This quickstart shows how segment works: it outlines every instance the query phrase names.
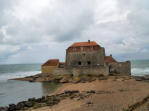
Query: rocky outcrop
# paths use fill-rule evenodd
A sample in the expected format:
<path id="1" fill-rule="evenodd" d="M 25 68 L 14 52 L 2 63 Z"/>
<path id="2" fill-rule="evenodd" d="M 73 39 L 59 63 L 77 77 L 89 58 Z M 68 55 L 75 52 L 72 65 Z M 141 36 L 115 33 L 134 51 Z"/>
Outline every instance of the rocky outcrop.
<path id="1" fill-rule="evenodd" d="M 32 82 L 46 82 L 61 83 L 77 83 L 82 82 L 82 83 L 95 81 L 96 79 L 100 80 L 104 80 L 108 77 L 101 75 L 90 75 L 92 74 L 88 75 L 80 75 L 76 76 L 70 75 L 56 75 L 48 74 L 50 75 L 46 74 L 48 75 L 41 74 L 37 74 L 39 75 L 25 77 L 23 78 L 16 78 L 11 80 L 15 80 L 27 81 Z"/>
<path id="2" fill-rule="evenodd" d="M 39 108 L 45 106 L 52 106 L 57 104 L 62 100 L 68 98 L 72 99 L 76 98 L 77 100 L 81 100 L 91 96 L 93 94 L 106 94 L 104 93 L 108 94 L 106 93 L 110 94 L 110 92 L 104 91 L 97 91 L 93 90 L 82 92 L 77 91 L 79 90 L 67 90 L 62 93 L 54 95 L 48 96 L 43 96 L 40 98 L 29 98 L 28 101 L 24 101 L 20 102 L 17 104 L 11 104 L 7 107 L 0 107 L 0 111 L 15 111 L 26 110 L 32 108 Z M 88 104 L 90 104 L 89 102 Z"/>
<path id="3" fill-rule="evenodd" d="M 128 109 L 124 109 L 124 111 L 135 111 L 135 109 L 139 108 L 139 107 L 149 101 L 149 95 L 147 96 L 146 97 L 142 99 L 142 101 L 137 102 L 134 104 L 129 106 Z"/>
<path id="4" fill-rule="evenodd" d="M 0 107 L 0 111 L 8 111 L 8 107 Z"/>
<path id="5" fill-rule="evenodd" d="M 149 75 L 144 75 L 146 76 L 133 76 L 136 81 L 142 81 L 149 82 Z"/>
<path id="6" fill-rule="evenodd" d="M 35 107 L 33 108 L 37 108 L 45 106 L 52 106 L 57 104 L 62 100 L 66 98 L 68 98 L 72 99 L 77 98 L 77 100 L 85 99 L 86 98 L 93 94 L 98 94 L 98 91 L 91 90 L 91 91 L 80 92 L 77 90 L 67 90 L 62 93 L 54 95 L 48 96 L 44 96 L 40 98 L 29 98 L 28 101 L 24 101 L 20 102 L 17 104 L 11 104 L 7 107 L 0 107 L 0 111 L 17 111 L 29 109 Z"/>

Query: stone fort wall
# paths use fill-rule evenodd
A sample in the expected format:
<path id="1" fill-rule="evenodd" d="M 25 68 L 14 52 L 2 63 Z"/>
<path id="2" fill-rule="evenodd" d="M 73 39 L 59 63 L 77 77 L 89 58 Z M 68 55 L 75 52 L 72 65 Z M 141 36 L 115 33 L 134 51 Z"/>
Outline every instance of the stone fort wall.
<path id="1" fill-rule="evenodd" d="M 80 75 L 84 74 L 97 75 L 102 75 L 100 74 L 105 75 L 109 75 L 109 67 L 107 66 L 101 66 L 99 67 L 87 68 L 83 67 L 85 68 L 57 68 L 52 71 L 52 74 L 59 75 L 64 75 L 69 74 L 78 75 L 82 74 Z"/>
<path id="2" fill-rule="evenodd" d="M 89 67 L 101 65 L 104 65 L 104 61 L 105 53 L 104 48 L 100 48 L 97 50 L 87 51 L 75 52 L 67 51 L 66 56 L 66 66 L 67 68 L 82 67 L 87 67 L 85 66 Z"/>
<path id="3" fill-rule="evenodd" d="M 84 67 L 68 68 L 55 68 L 51 70 L 52 71 L 47 74 L 62 75 L 68 75 L 66 74 L 71 75 L 69 74 L 78 75 L 83 74 L 98 75 L 108 75 L 112 74 L 121 75 L 131 75 L 131 65 L 130 61 L 125 61 L 127 62 L 114 62 L 107 64 L 105 64 L 105 66 L 88 67 Z"/>
<path id="4" fill-rule="evenodd" d="M 121 75 L 131 75 L 131 62 L 129 61 L 125 61 L 127 62 L 116 62 L 110 63 L 108 64 L 110 69 L 109 70 L 110 73 L 113 73 Z"/>

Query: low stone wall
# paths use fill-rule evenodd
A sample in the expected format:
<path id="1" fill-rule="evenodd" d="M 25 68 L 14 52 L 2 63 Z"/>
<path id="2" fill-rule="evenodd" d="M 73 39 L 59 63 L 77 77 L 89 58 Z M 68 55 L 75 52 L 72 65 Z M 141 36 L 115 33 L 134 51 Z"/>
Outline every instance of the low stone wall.
<path id="1" fill-rule="evenodd" d="M 58 64 L 57 66 L 42 66 L 41 69 L 42 73 L 45 74 L 49 74 L 54 70 L 52 69 L 58 68 Z"/>
<path id="2" fill-rule="evenodd" d="M 52 74 L 57 75 L 63 75 L 72 74 L 72 71 L 70 69 L 60 68 L 55 68 L 52 72 Z"/>
<path id="3" fill-rule="evenodd" d="M 99 66 L 101 67 L 87 68 L 57 68 L 52 71 L 52 74 L 59 75 L 73 74 L 74 75 L 86 74 L 97 75 L 102 75 L 100 74 L 105 75 L 109 75 L 109 67 L 107 66 Z"/>
<path id="4" fill-rule="evenodd" d="M 114 73 L 122 75 L 131 75 L 131 65 L 130 61 L 125 61 L 127 62 L 114 62 L 109 64 L 110 70 L 112 69 Z M 111 74 L 111 71 L 110 72 Z"/>

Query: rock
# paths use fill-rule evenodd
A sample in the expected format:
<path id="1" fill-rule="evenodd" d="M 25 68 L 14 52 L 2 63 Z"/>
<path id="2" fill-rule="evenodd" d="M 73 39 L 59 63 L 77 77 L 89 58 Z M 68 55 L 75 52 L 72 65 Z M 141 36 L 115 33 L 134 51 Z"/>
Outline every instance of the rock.
<path id="1" fill-rule="evenodd" d="M 53 99 L 46 102 L 46 103 L 48 106 L 52 106 L 59 103 L 60 101 L 61 100 L 55 97 L 53 98 L 51 98 Z"/>
<path id="2" fill-rule="evenodd" d="M 16 105 L 16 109 L 19 110 L 23 109 L 25 105 L 25 103 L 24 102 L 20 102 Z"/>
<path id="3" fill-rule="evenodd" d="M 87 91 L 87 93 L 96 93 L 96 91 L 94 90 L 90 90 L 92 91 Z"/>
<path id="4" fill-rule="evenodd" d="M 107 78 L 103 76 L 101 76 L 97 79 L 102 80 L 106 80 Z"/>
<path id="5" fill-rule="evenodd" d="M 52 106 L 56 104 L 58 102 L 53 101 L 49 101 L 45 104 L 48 106 Z"/>
<path id="6" fill-rule="evenodd" d="M 36 98 L 36 102 L 37 102 L 41 103 L 42 102 L 42 98 L 38 98 L 37 100 Z"/>
<path id="7" fill-rule="evenodd" d="M 60 83 L 61 79 L 62 78 L 56 78 L 51 81 L 55 83 Z"/>
<path id="8" fill-rule="evenodd" d="M 36 82 L 33 80 L 29 80 L 29 82 Z"/>
<path id="9" fill-rule="evenodd" d="M 110 94 L 114 92 L 108 91 L 97 91 L 96 94 Z"/>
<path id="10" fill-rule="evenodd" d="M 10 104 L 8 110 L 9 111 L 16 111 L 16 105 L 14 104 Z"/>
<path id="11" fill-rule="evenodd" d="M 58 96 L 62 99 L 63 99 L 69 96 L 69 94 L 66 94 L 64 93 Z"/>
<path id="12" fill-rule="evenodd" d="M 0 111 L 8 111 L 8 107 L 0 107 Z"/>
<path id="13" fill-rule="evenodd" d="M 116 81 L 120 81 L 120 82 L 125 80 L 122 78 L 118 78 L 120 79 L 116 79 Z"/>
<path id="14" fill-rule="evenodd" d="M 34 98 L 29 98 L 28 101 L 32 101 L 33 102 L 37 100 Z"/>
<path id="15" fill-rule="evenodd" d="M 86 93 L 85 92 L 84 97 L 88 97 L 92 94 L 90 93 Z"/>
<path id="16" fill-rule="evenodd" d="M 77 95 L 74 95 L 70 96 L 70 99 L 74 99 L 76 96 Z"/>
<path id="17" fill-rule="evenodd" d="M 47 97 L 46 96 L 42 96 L 41 101 L 42 102 L 46 102 L 47 101 Z"/>
<path id="18" fill-rule="evenodd" d="M 146 76 L 133 76 L 136 81 L 142 81 L 149 82 L 149 75 L 144 75 Z"/>
<path id="19" fill-rule="evenodd" d="M 144 80 L 149 80 L 149 75 L 145 75 L 144 78 Z"/>
<path id="20" fill-rule="evenodd" d="M 63 92 L 66 94 L 68 94 L 79 93 L 79 91 L 77 90 L 73 90 L 71 91 L 67 90 Z"/>
<path id="21" fill-rule="evenodd" d="M 147 110 L 149 111 L 149 104 L 147 104 Z"/>
<path id="22" fill-rule="evenodd" d="M 81 79 L 80 77 L 80 82 L 83 83 L 85 83 L 89 81 L 91 79 L 89 78 L 85 77 L 87 78 L 83 77 Z"/>
<path id="23" fill-rule="evenodd" d="M 68 83 L 69 82 L 67 78 L 64 78 L 59 81 L 61 83 Z"/>
<path id="24" fill-rule="evenodd" d="M 91 101 L 87 102 L 87 104 L 88 106 L 93 105 L 93 102 L 89 102 Z"/>
<path id="25" fill-rule="evenodd" d="M 77 100 L 81 100 L 85 98 L 85 95 L 84 94 L 80 94 L 79 93 L 78 98 Z"/>
<path id="26" fill-rule="evenodd" d="M 88 81 L 90 82 L 97 80 L 95 79 L 97 78 L 93 78 Z"/>
<path id="27" fill-rule="evenodd" d="M 123 92 L 127 92 L 129 90 L 127 89 L 121 89 L 118 91 Z"/>
<path id="28" fill-rule="evenodd" d="M 80 82 L 80 78 L 78 77 L 74 77 L 72 81 L 72 83 L 79 83 Z"/>
<path id="29" fill-rule="evenodd" d="M 137 81 L 143 81 L 144 79 L 144 77 L 140 76 L 134 76 L 134 79 Z"/>
<path id="30" fill-rule="evenodd" d="M 25 106 L 28 107 L 32 107 L 33 106 L 33 102 L 27 101 L 26 103 L 25 101 Z"/>

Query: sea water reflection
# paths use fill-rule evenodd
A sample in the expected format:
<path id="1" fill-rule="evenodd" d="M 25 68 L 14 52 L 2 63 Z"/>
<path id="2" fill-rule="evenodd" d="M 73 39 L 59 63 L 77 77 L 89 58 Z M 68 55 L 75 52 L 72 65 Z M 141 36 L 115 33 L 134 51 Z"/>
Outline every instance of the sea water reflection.
<path id="1" fill-rule="evenodd" d="M 0 106 L 6 106 L 13 103 L 14 104 L 15 104 L 21 101 L 27 100 L 29 98 L 34 98 L 32 97 L 38 98 L 42 96 L 45 96 L 50 94 L 54 92 L 54 91 L 61 85 L 47 82 L 39 83 L 41 82 L 33 82 L 33 83 L 21 81 L 7 80 L 9 81 L 0 81 Z"/>

